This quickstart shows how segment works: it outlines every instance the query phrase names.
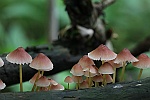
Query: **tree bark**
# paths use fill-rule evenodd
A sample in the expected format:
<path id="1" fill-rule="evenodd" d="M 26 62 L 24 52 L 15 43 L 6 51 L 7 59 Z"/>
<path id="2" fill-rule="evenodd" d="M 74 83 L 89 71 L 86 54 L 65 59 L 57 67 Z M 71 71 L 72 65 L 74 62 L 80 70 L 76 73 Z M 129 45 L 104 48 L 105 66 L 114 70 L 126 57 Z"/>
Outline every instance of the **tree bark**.
<path id="1" fill-rule="evenodd" d="M 149 100 L 150 96 L 150 78 L 148 78 L 141 80 L 137 81 L 127 82 L 122 83 L 110 84 L 104 87 L 90 88 L 77 90 L 73 90 L 55 91 L 39 92 L 35 92 L 13 93 L 2 93 L 0 94 L 1 100 Z"/>

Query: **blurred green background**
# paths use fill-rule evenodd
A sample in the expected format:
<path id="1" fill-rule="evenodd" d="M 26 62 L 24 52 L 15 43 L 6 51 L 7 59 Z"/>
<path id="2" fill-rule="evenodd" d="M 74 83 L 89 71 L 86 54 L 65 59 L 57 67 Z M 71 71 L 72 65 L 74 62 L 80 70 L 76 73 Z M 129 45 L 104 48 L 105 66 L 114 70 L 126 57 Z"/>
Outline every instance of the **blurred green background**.
<path id="1" fill-rule="evenodd" d="M 49 8 L 50 2 L 50 0 L 0 0 L 0 54 L 9 52 L 15 49 L 19 46 L 25 47 L 29 46 L 33 46 L 46 44 L 50 44 L 48 40 L 50 39 L 48 39 L 50 32 L 49 33 L 50 27 L 50 12 L 51 12 Z M 143 40 L 148 36 L 149 36 L 150 28 L 150 22 L 149 24 L 150 18 L 150 0 L 116 0 L 116 2 L 112 5 L 108 7 L 105 11 L 106 16 L 106 20 L 109 26 L 113 28 L 115 33 L 116 33 L 120 36 L 116 39 L 112 39 L 112 41 L 114 48 L 115 52 L 118 53 L 124 48 L 128 48 L 130 50 L 135 47 L 135 45 L 142 41 Z M 70 23 L 69 22 L 69 21 L 67 13 L 65 11 L 65 7 L 62 1 L 63 0 L 56 0 L 56 4 L 54 5 L 56 12 L 58 24 L 58 31 L 63 28 Z M 137 69 L 129 66 L 127 69 L 130 69 L 129 72 L 136 74 L 135 71 L 139 71 Z M 142 75 L 143 78 L 148 76 L 148 71 L 145 71 L 143 77 Z M 68 72 L 65 72 L 66 73 L 62 75 L 68 76 Z M 58 79 L 57 77 L 58 81 L 63 82 L 63 80 Z M 100 1 L 98 0 L 93 0 L 93 2 L 96 1 Z M 133 79 L 133 77 L 130 78 Z"/>

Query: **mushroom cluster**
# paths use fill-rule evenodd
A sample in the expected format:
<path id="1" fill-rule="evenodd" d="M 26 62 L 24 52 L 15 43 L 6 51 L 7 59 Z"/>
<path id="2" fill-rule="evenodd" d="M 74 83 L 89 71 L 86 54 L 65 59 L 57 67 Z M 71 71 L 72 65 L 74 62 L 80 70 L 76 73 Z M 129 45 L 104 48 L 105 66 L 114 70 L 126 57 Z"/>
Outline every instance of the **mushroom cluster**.
<path id="1" fill-rule="evenodd" d="M 64 90 L 64 87 L 60 84 L 59 84 L 53 80 L 44 76 L 44 71 L 49 71 L 53 69 L 53 64 L 49 58 L 45 55 L 43 53 L 39 53 L 32 61 L 32 57 L 25 51 L 23 47 L 18 47 L 18 48 L 11 52 L 6 56 L 6 60 L 11 63 L 16 64 L 20 65 L 19 66 L 20 85 L 20 92 L 23 92 L 23 87 L 22 80 L 23 82 L 22 75 L 22 65 L 27 64 L 29 64 L 30 67 L 39 71 L 29 80 L 29 82 L 34 85 L 33 86 L 32 91 L 35 91 L 36 88 L 36 91 L 41 91 L 45 90 L 43 91 L 54 90 Z M 2 82 L 2 80 L 0 80 L 0 89 L 2 89 L 6 86 L 5 83 Z M 0 57 L 0 66 L 3 66 L 4 64 L 3 60 Z"/>
<path id="2" fill-rule="evenodd" d="M 121 52 L 117 54 L 115 53 L 106 46 L 102 44 L 92 51 L 87 54 L 89 55 L 84 55 L 78 62 L 78 63 L 73 66 L 70 72 L 72 75 L 73 76 L 68 76 L 65 78 L 65 82 L 68 83 L 68 90 L 69 88 L 69 83 L 76 83 L 76 89 L 84 88 L 88 88 L 93 86 L 94 84 L 96 88 L 97 86 L 101 85 L 100 84 L 105 86 L 108 83 L 115 83 L 116 73 L 116 68 L 118 68 L 122 67 L 122 70 L 120 76 L 120 82 L 124 80 L 124 78 L 125 68 L 128 63 L 132 63 L 132 65 L 136 67 L 141 69 L 139 74 L 138 79 L 140 79 L 143 69 L 148 68 L 150 67 L 150 59 L 146 54 L 142 54 L 137 58 L 133 56 L 129 50 L 125 48 Z M 101 65 L 100 67 L 96 67 L 94 60 L 101 61 Z"/>

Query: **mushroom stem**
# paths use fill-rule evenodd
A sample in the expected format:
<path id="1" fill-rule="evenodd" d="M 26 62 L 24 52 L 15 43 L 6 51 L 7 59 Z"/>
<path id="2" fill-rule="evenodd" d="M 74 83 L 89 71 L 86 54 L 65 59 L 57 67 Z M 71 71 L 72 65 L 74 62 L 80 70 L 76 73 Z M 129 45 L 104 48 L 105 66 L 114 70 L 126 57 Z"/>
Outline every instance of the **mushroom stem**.
<path id="1" fill-rule="evenodd" d="M 90 88 L 91 86 L 91 82 L 90 71 L 89 72 L 89 76 L 88 81 L 89 79 L 89 84 L 88 84 Z"/>
<path id="2" fill-rule="evenodd" d="M 95 87 L 98 87 L 98 82 L 95 82 Z"/>
<path id="3" fill-rule="evenodd" d="M 38 91 L 40 87 L 38 86 L 37 85 L 36 92 Z"/>
<path id="4" fill-rule="evenodd" d="M 106 74 L 103 74 L 103 83 L 105 87 L 107 85 L 106 78 Z"/>
<path id="5" fill-rule="evenodd" d="M 44 75 L 44 71 L 42 71 L 41 74 L 42 77 Z"/>
<path id="6" fill-rule="evenodd" d="M 138 80 L 140 80 L 143 70 L 144 69 L 140 69 L 140 72 L 138 76 Z"/>
<path id="7" fill-rule="evenodd" d="M 123 66 L 120 78 L 120 82 L 122 82 L 124 80 L 124 76 L 126 63 L 124 61 Z"/>
<path id="8" fill-rule="evenodd" d="M 49 85 L 48 88 L 49 91 L 51 89 L 51 85 Z"/>
<path id="9" fill-rule="evenodd" d="M 68 84 L 68 91 L 69 89 L 69 82 Z"/>
<path id="10" fill-rule="evenodd" d="M 22 79 L 22 65 L 20 63 L 19 67 L 20 77 L 20 92 L 23 92 L 23 88 Z"/>
<path id="11" fill-rule="evenodd" d="M 116 68 L 114 68 L 113 79 L 113 83 L 115 83 L 116 73 Z"/>
<path id="12" fill-rule="evenodd" d="M 40 74 L 40 70 L 38 70 L 38 74 L 34 83 L 33 87 L 32 88 L 32 93 L 36 87 L 36 86 L 35 82 L 36 83 L 38 79 Z"/>

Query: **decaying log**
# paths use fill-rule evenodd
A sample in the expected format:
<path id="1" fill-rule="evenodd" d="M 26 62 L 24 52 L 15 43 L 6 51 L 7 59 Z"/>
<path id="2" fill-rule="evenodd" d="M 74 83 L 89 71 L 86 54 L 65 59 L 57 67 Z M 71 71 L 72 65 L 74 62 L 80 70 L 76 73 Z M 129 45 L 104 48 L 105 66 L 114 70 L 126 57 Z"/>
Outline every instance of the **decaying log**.
<path id="1" fill-rule="evenodd" d="M 43 53 L 50 58 L 52 62 L 54 65 L 54 69 L 52 71 L 46 72 L 45 71 L 45 75 L 52 75 L 59 72 L 69 69 L 82 57 L 78 55 L 79 56 L 73 56 L 69 53 L 68 49 L 63 48 L 63 47 L 56 46 L 51 49 L 48 49 L 48 47 L 35 47 L 27 48 L 26 50 L 33 58 L 39 53 Z M 6 54 L 4 54 L 1 56 L 4 61 L 4 63 L 5 63 L 3 67 L 0 67 L 0 79 L 2 79 L 4 83 L 5 82 L 7 86 L 14 84 L 19 83 L 19 69 L 18 65 L 9 63 L 10 62 L 6 61 Z M 23 81 L 28 81 L 37 71 L 31 68 L 27 65 L 25 65 L 27 64 L 23 65 Z"/>
<path id="2" fill-rule="evenodd" d="M 147 78 L 142 80 L 129 82 L 121 83 L 111 84 L 104 87 L 90 88 L 86 89 L 74 90 L 55 91 L 39 92 L 35 92 L 13 93 L 1 93 L 0 96 L 0 100 L 149 100 L 150 96 L 150 78 Z"/>

